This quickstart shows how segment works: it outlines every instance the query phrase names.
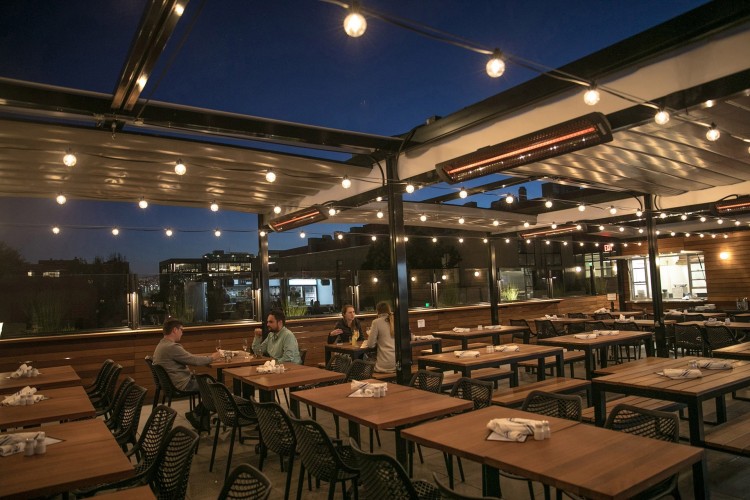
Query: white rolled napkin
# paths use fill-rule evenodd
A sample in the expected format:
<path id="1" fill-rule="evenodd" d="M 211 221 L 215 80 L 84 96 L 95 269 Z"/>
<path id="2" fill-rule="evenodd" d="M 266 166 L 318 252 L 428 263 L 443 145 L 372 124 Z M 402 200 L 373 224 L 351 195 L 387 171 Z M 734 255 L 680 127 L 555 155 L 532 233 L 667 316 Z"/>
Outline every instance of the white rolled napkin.
<path id="1" fill-rule="evenodd" d="M 365 398 L 375 397 L 376 393 L 384 394 L 387 390 L 387 383 L 384 382 L 380 383 L 370 383 L 353 380 L 350 385 L 350 393 L 347 397 L 367 397 Z"/>
<path id="2" fill-rule="evenodd" d="M 429 334 L 427 335 L 416 335 L 414 336 L 414 340 L 432 340 L 436 339 L 433 335 Z"/>
<path id="3" fill-rule="evenodd" d="M 520 347 L 518 345 L 512 344 L 502 344 L 504 345 L 500 345 L 494 346 L 494 351 L 497 352 L 516 352 L 520 351 Z"/>
<path id="4" fill-rule="evenodd" d="M 502 325 L 488 325 L 483 327 L 485 328 L 483 329 L 494 330 L 498 330 L 502 329 Z"/>
<path id="5" fill-rule="evenodd" d="M 35 403 L 48 398 L 40 394 L 37 394 L 37 389 L 33 387 L 27 386 L 15 393 L 4 398 L 2 402 L 0 402 L 0 406 L 19 406 L 21 402 L 21 399 L 29 396 L 33 397 Z"/>
<path id="6" fill-rule="evenodd" d="M 26 377 L 32 376 L 34 369 L 29 365 L 23 363 L 16 371 L 11 374 L 11 378 L 15 378 Z M 38 370 L 37 373 L 38 375 Z"/>
<path id="7" fill-rule="evenodd" d="M 533 436 L 535 426 L 542 423 L 541 421 L 519 418 L 499 418 L 488 421 L 487 428 L 492 432 L 488 438 L 490 440 L 509 441 L 524 442 L 528 436 Z"/>
<path id="8" fill-rule="evenodd" d="M 0 435 L 0 456 L 7 456 L 18 453 L 22 453 L 25 449 L 25 442 L 27 438 L 35 439 L 39 432 L 27 432 L 25 433 L 17 433 Z"/>
<path id="9" fill-rule="evenodd" d="M 610 310 L 606 308 L 601 308 L 594 311 L 595 314 L 599 314 L 608 313 L 610 312 Z"/>
<path id="10" fill-rule="evenodd" d="M 712 370 L 722 370 L 733 369 L 733 362 L 729 360 L 702 359 L 696 361 L 697 368 L 700 368 Z"/>
<path id="11" fill-rule="evenodd" d="M 470 332 L 470 328 L 466 328 L 454 327 L 452 330 L 457 333 L 463 333 Z"/>
<path id="12" fill-rule="evenodd" d="M 256 371 L 259 373 L 272 373 L 275 369 L 276 365 L 276 361 L 275 359 L 271 359 L 271 360 L 265 362 L 264 365 L 256 367 Z"/>
<path id="13" fill-rule="evenodd" d="M 458 351 L 454 351 L 454 355 L 459 358 L 463 358 L 478 357 L 480 356 L 480 352 L 475 350 L 468 350 L 464 351 L 456 350 Z"/>
<path id="14" fill-rule="evenodd" d="M 545 314 L 545 319 L 552 319 L 552 316 L 548 314 Z"/>
<path id="15" fill-rule="evenodd" d="M 601 336 L 609 336 L 618 335 L 620 331 L 616 330 L 593 330 L 594 333 Z"/>
<path id="16" fill-rule="evenodd" d="M 588 333 L 574 334 L 574 338 L 585 340 L 590 339 L 594 339 L 598 337 L 598 335 L 595 331 L 595 333 Z"/>
<path id="17" fill-rule="evenodd" d="M 671 379 L 690 379 L 703 377 L 700 369 L 689 369 L 665 369 L 661 372 L 657 372 L 658 375 L 665 376 Z"/>

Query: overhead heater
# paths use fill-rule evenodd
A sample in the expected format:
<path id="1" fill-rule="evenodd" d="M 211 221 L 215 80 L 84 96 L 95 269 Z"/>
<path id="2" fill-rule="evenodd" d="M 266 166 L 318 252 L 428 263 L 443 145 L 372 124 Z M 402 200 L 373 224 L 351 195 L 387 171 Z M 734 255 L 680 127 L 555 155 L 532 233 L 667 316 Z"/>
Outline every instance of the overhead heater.
<path id="1" fill-rule="evenodd" d="M 608 142 L 613 139 L 610 124 L 602 113 L 595 112 L 498 144 L 480 149 L 474 152 L 437 164 L 436 169 L 440 177 L 446 182 L 454 184 L 490 174 L 499 172 Z"/>
<path id="2" fill-rule="evenodd" d="M 276 232 L 281 232 L 310 224 L 324 220 L 328 218 L 322 207 L 317 204 L 309 208 L 292 212 L 269 222 L 270 227 Z"/>
<path id="3" fill-rule="evenodd" d="M 712 213 L 718 216 L 736 215 L 748 213 L 750 212 L 750 196 L 736 196 L 731 199 L 722 199 L 713 204 L 711 208 Z"/>
<path id="4" fill-rule="evenodd" d="M 529 230 L 525 232 L 521 232 L 520 235 L 523 239 L 538 237 L 547 237 L 556 236 L 577 231 L 579 231 L 577 224 L 566 224 L 564 225 L 560 224 L 555 229 L 549 228 Z M 580 230 L 585 232 L 586 227 L 582 225 Z"/>

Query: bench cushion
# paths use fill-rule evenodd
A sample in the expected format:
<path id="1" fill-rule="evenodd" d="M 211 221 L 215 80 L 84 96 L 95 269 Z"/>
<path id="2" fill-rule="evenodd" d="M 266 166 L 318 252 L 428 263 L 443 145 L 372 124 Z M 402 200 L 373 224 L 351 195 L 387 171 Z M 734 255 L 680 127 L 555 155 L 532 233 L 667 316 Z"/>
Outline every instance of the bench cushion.
<path id="1" fill-rule="evenodd" d="M 528 394 L 534 390 L 539 390 L 552 393 L 566 394 L 590 389 L 590 382 L 586 380 L 561 377 L 554 377 L 520 386 L 501 390 L 492 399 L 493 404 L 509 407 L 520 407 Z"/>

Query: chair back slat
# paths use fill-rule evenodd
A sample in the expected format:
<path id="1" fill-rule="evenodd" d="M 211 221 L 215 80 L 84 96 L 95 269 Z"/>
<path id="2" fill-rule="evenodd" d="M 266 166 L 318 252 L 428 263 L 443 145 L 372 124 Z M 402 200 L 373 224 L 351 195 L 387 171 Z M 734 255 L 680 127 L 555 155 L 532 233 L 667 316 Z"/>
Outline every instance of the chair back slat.
<path id="1" fill-rule="evenodd" d="M 158 463 L 150 482 L 151 487 L 158 499 L 183 500 L 186 493 L 192 460 L 197 447 L 199 438 L 196 433 L 182 426 L 178 426 L 170 431 L 158 459 Z"/>
<path id="2" fill-rule="evenodd" d="M 581 422 L 583 404 L 580 396 L 551 393 L 534 390 L 528 394 L 521 408 L 521 410 L 548 416 L 577 421 Z"/>
<path id="3" fill-rule="evenodd" d="M 456 381 L 450 393 L 451 397 L 454 397 L 474 402 L 474 410 L 488 407 L 492 405 L 493 386 L 492 382 L 462 377 Z"/>
<path id="4" fill-rule="evenodd" d="M 241 464 L 232 470 L 223 487 L 218 497 L 218 500 L 264 500 L 268 498 L 272 489 L 271 481 L 260 471 L 249 464 Z"/>

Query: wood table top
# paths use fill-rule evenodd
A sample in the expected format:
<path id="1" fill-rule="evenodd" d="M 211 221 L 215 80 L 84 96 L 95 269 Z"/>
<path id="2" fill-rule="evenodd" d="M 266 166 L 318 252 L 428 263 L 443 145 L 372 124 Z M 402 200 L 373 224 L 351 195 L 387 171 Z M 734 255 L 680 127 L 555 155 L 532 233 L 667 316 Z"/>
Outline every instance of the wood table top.
<path id="1" fill-rule="evenodd" d="M 636 316 L 640 316 L 644 314 L 644 312 L 642 311 L 611 311 L 607 312 L 613 316 L 618 316 L 622 315 L 626 317 Z M 592 319 L 595 314 L 603 314 L 601 313 L 591 312 L 586 314 L 592 317 Z"/>
<path id="2" fill-rule="evenodd" d="M 362 398 L 348 397 L 352 392 L 350 384 L 340 384 L 290 393 L 292 398 L 360 424 L 376 429 L 384 429 L 397 427 L 471 409 L 474 404 L 470 401 L 464 400 L 396 384 L 388 384 L 387 395 L 383 398 Z M 377 383 L 380 381 L 371 379 L 366 382 Z"/>
<path id="3" fill-rule="evenodd" d="M 478 338 L 501 334 L 505 334 L 517 332 L 523 332 L 527 330 L 527 327 L 523 326 L 517 326 L 497 325 L 490 328 L 485 327 L 481 329 L 475 328 L 470 328 L 465 332 L 456 332 L 452 330 L 438 331 L 432 333 L 433 336 L 442 338 L 451 339 Z"/>
<path id="4" fill-rule="evenodd" d="M 238 356 L 235 356 L 228 362 L 223 359 L 211 362 L 208 367 L 220 369 L 224 369 L 238 367 L 263 365 L 266 361 L 270 361 L 271 357 L 255 357 L 251 354 L 247 353 L 243 353 Z M 202 356 L 210 356 L 212 353 L 205 353 L 198 355 Z"/>
<path id="5" fill-rule="evenodd" d="M 39 402 L 31 406 L 0 406 L 0 428 L 5 429 L 9 428 L 27 426 L 72 419 L 89 418 L 95 417 L 96 411 L 82 386 L 47 389 L 37 392 L 51 398 Z M 0 400 L 5 396 L 10 394 L 2 394 Z"/>
<path id="6" fill-rule="evenodd" d="M 82 384 L 81 379 L 72 366 L 68 365 L 63 366 L 49 367 L 39 369 L 40 374 L 36 377 L 29 377 L 11 378 L 12 372 L 4 372 L 0 373 L 0 393 L 13 393 L 27 386 L 33 386 L 39 389 L 73 386 Z"/>
<path id="7" fill-rule="evenodd" d="M 737 359 L 750 360 L 750 342 L 745 342 L 739 344 L 717 349 L 712 350 L 712 356 L 720 358 Z"/>
<path id="8" fill-rule="evenodd" d="M 651 371 L 660 371 L 663 367 L 663 362 L 665 358 L 653 357 L 646 357 L 638 360 L 630 361 L 619 364 L 608 365 L 607 367 L 599 368 L 593 372 L 598 376 L 603 375 L 607 375 L 631 369 L 631 364 L 636 363 L 642 366 L 650 366 Z"/>
<path id="9" fill-rule="evenodd" d="M 617 330 L 617 335 L 599 335 L 595 338 L 589 339 L 584 339 L 576 338 L 575 335 L 589 334 L 594 332 L 584 332 L 580 334 L 572 334 L 546 338 L 537 340 L 538 345 L 549 345 L 570 346 L 574 348 L 588 346 L 599 347 L 644 339 L 648 339 L 652 336 L 650 332 Z"/>
<path id="10" fill-rule="evenodd" d="M 418 358 L 420 365 L 430 366 L 433 363 L 447 364 L 458 367 L 469 367 L 485 365 L 492 362 L 503 364 L 515 361 L 520 361 L 555 355 L 561 352 L 562 348 L 558 347 L 529 344 L 518 344 L 519 351 L 511 352 L 507 351 L 503 352 L 496 351 L 492 353 L 488 353 L 483 350 L 475 350 L 480 353 L 478 357 L 457 357 L 455 352 L 450 352 L 421 356 Z"/>
<path id="11" fill-rule="evenodd" d="M 315 367 L 310 367 L 293 363 L 284 363 L 286 371 L 283 373 L 259 373 L 256 371 L 257 367 L 250 366 L 225 369 L 224 373 L 231 376 L 242 380 L 242 381 L 262 390 L 271 391 L 284 388 L 295 387 L 339 380 L 346 378 L 344 374 Z"/>
<path id="12" fill-rule="evenodd" d="M 46 454 L 29 457 L 18 454 L 2 458 L 3 479 L 0 483 L 0 497 L 18 497 L 25 498 L 51 495 L 80 488 L 127 479 L 134 476 L 133 467 L 102 420 L 90 419 L 27 429 L 23 432 L 45 431 L 50 438 L 62 439 L 62 442 L 47 446 Z"/>
<path id="13" fill-rule="evenodd" d="M 731 321 L 728 324 L 722 321 L 717 321 L 714 323 L 709 323 L 709 325 L 713 324 L 716 326 L 726 326 L 732 329 L 750 329 L 750 323 L 746 322 L 741 322 Z M 686 322 L 676 323 L 682 326 L 694 326 L 703 327 L 707 326 L 707 321 L 688 321 Z"/>

